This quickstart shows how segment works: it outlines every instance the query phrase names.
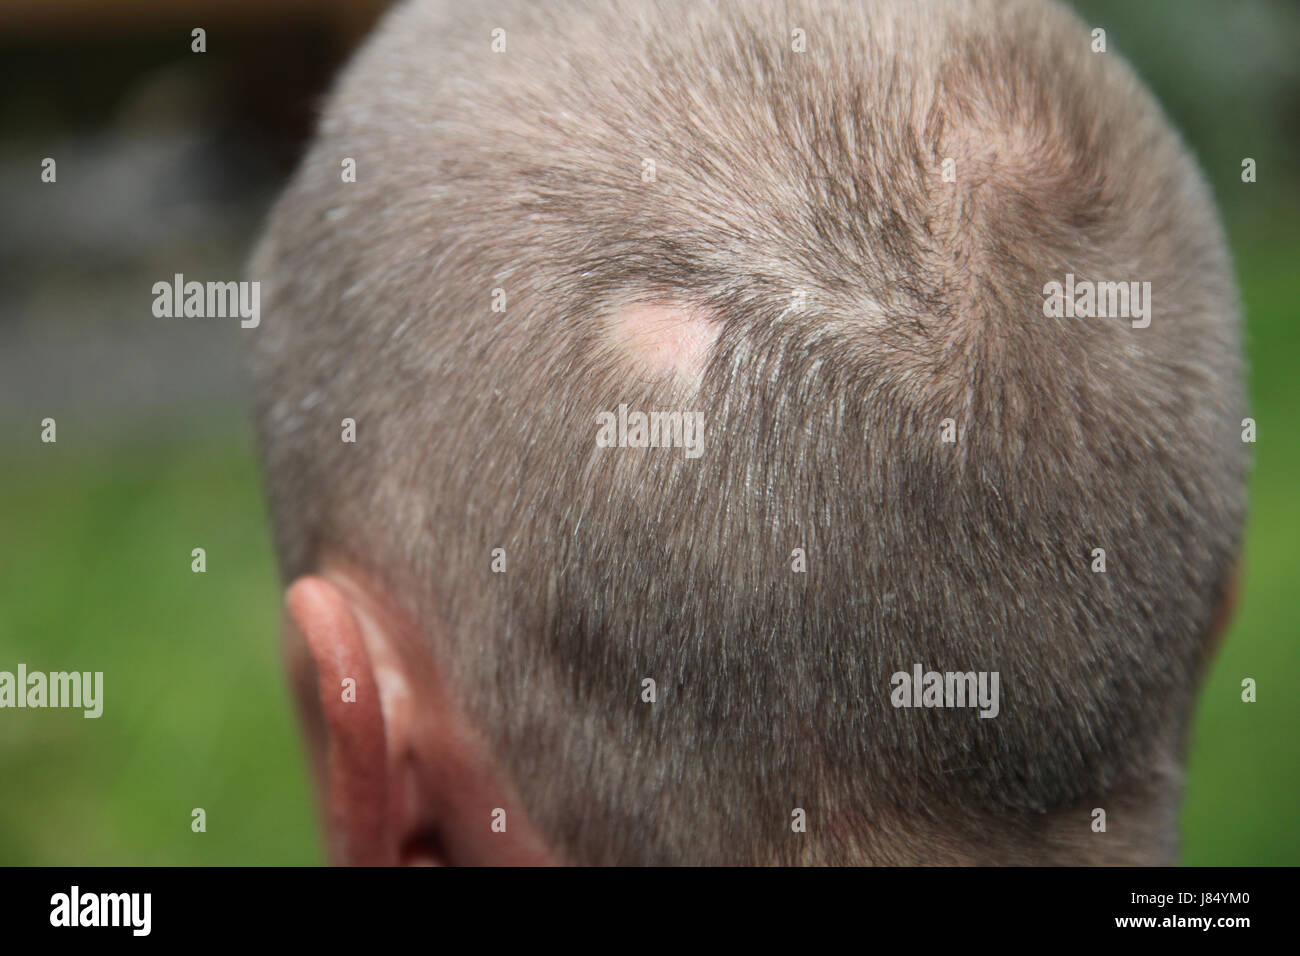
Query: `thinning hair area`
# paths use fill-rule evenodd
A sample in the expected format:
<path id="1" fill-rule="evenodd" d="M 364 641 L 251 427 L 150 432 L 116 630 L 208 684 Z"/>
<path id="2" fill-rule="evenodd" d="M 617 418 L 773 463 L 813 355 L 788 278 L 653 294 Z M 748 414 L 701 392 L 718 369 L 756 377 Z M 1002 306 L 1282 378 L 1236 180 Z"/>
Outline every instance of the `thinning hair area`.
<path id="1" fill-rule="evenodd" d="M 1202 174 L 1157 104 L 1117 52 L 1093 53 L 1088 28 L 1059 4 L 1030 0 L 526 4 L 412 1 L 395 9 L 344 72 L 250 268 L 263 285 L 264 322 L 251 336 L 259 436 L 281 568 L 289 579 L 337 559 L 364 570 L 417 621 L 541 831 L 567 860 L 584 863 L 1041 862 L 1173 855 L 1182 756 L 1214 611 L 1237 556 L 1245 506 L 1244 391 L 1237 294 L 1220 224 Z M 893 706 L 890 676 L 919 664 L 936 672 L 998 672 L 1001 710 Z M 1045 287 L 1074 282 L 1149 282 L 1148 320 L 1046 315 Z M 621 408 L 701 416 L 699 456 L 674 447 L 604 447 L 598 421 Z M 1093 807 L 1112 813 L 1107 835 L 1089 832 Z M 341 419 L 356 421 L 357 442 L 340 442 Z"/>

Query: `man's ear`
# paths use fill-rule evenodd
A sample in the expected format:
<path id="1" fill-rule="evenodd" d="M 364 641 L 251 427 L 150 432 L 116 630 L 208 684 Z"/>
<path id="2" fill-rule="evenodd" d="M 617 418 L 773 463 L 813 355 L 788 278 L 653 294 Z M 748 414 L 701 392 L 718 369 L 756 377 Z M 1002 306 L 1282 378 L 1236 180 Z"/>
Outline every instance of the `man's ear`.
<path id="1" fill-rule="evenodd" d="M 1214 612 L 1209 634 L 1209 642 L 1211 655 L 1217 654 L 1223 639 L 1233 622 L 1238 602 L 1244 570 L 1244 559 L 1239 558 L 1223 585 L 1218 603 Z"/>
<path id="2" fill-rule="evenodd" d="M 536 865 L 552 862 L 552 854 L 531 824 L 512 785 L 492 759 L 487 745 L 461 712 L 430 651 L 412 627 L 352 575 L 332 570 L 296 580 L 286 593 L 286 652 L 321 796 L 333 862 L 348 865 L 445 864 L 495 864 Z"/>
<path id="3" fill-rule="evenodd" d="M 382 696 L 359 619 L 338 587 L 322 577 L 304 577 L 293 583 L 287 594 L 289 660 L 323 801 L 332 859 L 338 864 L 383 865 L 397 863 L 390 776 L 389 733 L 401 733 L 403 728 L 386 726 Z"/>

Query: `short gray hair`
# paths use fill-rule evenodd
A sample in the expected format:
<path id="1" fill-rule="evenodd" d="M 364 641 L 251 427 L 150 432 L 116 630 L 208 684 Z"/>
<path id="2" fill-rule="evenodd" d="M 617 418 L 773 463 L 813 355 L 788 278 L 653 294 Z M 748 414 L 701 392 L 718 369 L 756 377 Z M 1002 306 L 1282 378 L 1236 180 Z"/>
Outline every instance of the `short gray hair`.
<path id="1" fill-rule="evenodd" d="M 430 639 L 543 832 L 568 859 L 589 862 L 928 861 L 1050 859 L 1038 820 L 1138 788 L 1171 805 L 1212 614 L 1238 552 L 1245 505 L 1243 361 L 1233 271 L 1206 182 L 1158 106 L 1115 52 L 1092 53 L 1087 29 L 1059 5 L 1028 0 L 824 2 L 631 0 L 559 5 L 412 1 L 393 11 L 338 82 L 309 152 L 275 211 L 251 271 L 263 284 L 265 320 L 252 337 L 258 422 L 281 565 L 290 579 L 334 555 L 364 568 L 430 627 Z M 628 302 L 684 301 L 724 321 L 698 388 L 630 375 L 602 337 L 604 318 Z M 597 449 L 595 413 L 619 407 L 701 409 L 709 432 L 703 457 Z M 937 671 L 1000 671 L 1001 714 L 891 707 L 890 676 L 919 662 Z M 1065 277 L 1151 281 L 1154 322 L 1045 317 L 1044 283 Z M 341 418 L 357 420 L 358 444 L 339 442 Z M 793 809 L 807 811 L 808 833 L 791 833 Z M 356 183 L 341 183 L 340 162 L 356 159 Z M 657 703 L 641 701 L 642 679 L 657 681 Z M 492 573 L 492 549 L 505 549 L 507 573 Z M 792 549 L 805 549 L 807 573 L 791 571 Z"/>

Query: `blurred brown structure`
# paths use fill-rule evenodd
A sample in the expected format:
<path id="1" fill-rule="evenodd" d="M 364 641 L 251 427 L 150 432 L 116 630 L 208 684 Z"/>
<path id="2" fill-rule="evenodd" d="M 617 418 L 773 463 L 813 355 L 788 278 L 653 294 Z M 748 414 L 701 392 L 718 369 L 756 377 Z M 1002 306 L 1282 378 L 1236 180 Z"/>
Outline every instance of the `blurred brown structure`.
<path id="1" fill-rule="evenodd" d="M 390 0 L 0 0 L 0 130 L 0 208 L 5 209 L 5 228 L 0 231 L 0 420 L 29 421 L 33 414 L 61 414 L 84 422 L 133 421 L 164 415 L 181 420 L 201 408 L 232 415 L 242 407 L 236 339 L 219 328 L 190 323 L 159 323 L 149 310 L 151 283 L 179 272 L 202 278 L 237 279 L 267 206 L 291 171 L 311 131 L 320 102 L 339 66 L 386 8 Z M 57 184 L 40 179 L 45 158 L 57 160 Z M 205 30 L 205 52 L 192 51 L 192 30 Z"/>

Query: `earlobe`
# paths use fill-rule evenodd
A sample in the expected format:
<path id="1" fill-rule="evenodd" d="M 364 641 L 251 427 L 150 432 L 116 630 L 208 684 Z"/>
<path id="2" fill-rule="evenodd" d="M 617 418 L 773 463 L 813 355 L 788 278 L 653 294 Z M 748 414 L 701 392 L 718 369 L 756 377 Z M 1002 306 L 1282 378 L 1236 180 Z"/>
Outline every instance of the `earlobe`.
<path id="1" fill-rule="evenodd" d="M 341 590 L 325 578 L 310 576 L 297 579 L 286 594 L 286 606 L 290 620 L 302 639 L 307 658 L 314 664 L 320 709 L 326 737 L 323 764 L 325 809 L 335 862 L 353 865 L 384 865 L 398 862 L 391 804 L 389 754 L 382 699 L 360 621 Z"/>

